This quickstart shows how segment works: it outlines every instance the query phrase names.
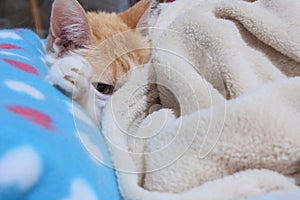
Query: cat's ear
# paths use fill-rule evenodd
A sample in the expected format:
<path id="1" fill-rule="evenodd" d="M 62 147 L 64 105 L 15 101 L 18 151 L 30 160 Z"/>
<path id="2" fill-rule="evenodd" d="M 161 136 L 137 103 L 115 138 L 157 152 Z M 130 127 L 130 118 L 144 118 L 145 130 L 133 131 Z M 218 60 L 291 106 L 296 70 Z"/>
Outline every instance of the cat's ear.
<path id="1" fill-rule="evenodd" d="M 129 27 L 133 29 L 137 28 L 138 25 L 140 21 L 145 15 L 149 10 L 154 2 L 157 2 L 154 0 L 141 0 L 133 6 L 127 10 L 119 14 L 119 16 Z"/>
<path id="2" fill-rule="evenodd" d="M 82 48 L 91 43 L 91 29 L 87 19 L 86 14 L 84 10 L 79 3 L 75 0 L 55 0 L 52 6 L 52 9 L 50 23 L 50 31 L 51 43 L 52 47 L 56 53 L 60 56 L 64 55 L 66 53 L 71 50 Z"/>

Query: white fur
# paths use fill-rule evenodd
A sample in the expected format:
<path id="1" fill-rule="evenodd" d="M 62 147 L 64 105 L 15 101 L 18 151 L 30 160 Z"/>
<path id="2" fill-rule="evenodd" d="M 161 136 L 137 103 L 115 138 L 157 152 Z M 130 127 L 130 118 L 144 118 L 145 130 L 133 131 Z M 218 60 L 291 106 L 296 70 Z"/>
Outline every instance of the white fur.
<path id="1" fill-rule="evenodd" d="M 63 88 L 67 92 L 71 94 L 73 99 L 78 98 L 83 92 L 89 88 L 90 83 L 90 79 L 92 75 L 92 68 L 88 62 L 81 56 L 77 55 L 71 55 L 58 59 L 50 68 L 47 80 L 54 85 L 57 85 Z"/>
<path id="2" fill-rule="evenodd" d="M 49 54 L 47 58 L 47 62 L 50 67 L 48 75 L 45 79 L 55 86 L 59 86 L 62 90 L 83 107 L 92 118 L 99 126 L 101 126 L 100 122 L 103 108 L 111 97 L 111 94 L 103 94 L 97 91 L 95 87 L 92 85 L 93 73 L 92 67 L 87 60 L 83 57 L 75 53 L 58 59 L 54 59 L 52 55 Z M 115 86 L 115 91 L 124 82 L 121 78 Z M 137 69 L 136 65 L 131 61 L 129 61 L 132 70 Z M 130 73 L 127 74 L 130 76 Z"/>
<path id="3" fill-rule="evenodd" d="M 94 121 L 98 122 L 102 113 L 102 109 L 110 97 L 112 95 L 105 95 L 98 92 L 96 90 L 92 84 L 91 81 L 93 73 L 92 67 L 89 63 L 85 58 L 77 54 L 73 54 L 56 60 L 50 60 L 48 57 L 48 60 L 50 67 L 48 75 L 46 78 L 51 84 L 58 86 L 73 99 L 79 103 L 90 115 L 94 120 Z"/>

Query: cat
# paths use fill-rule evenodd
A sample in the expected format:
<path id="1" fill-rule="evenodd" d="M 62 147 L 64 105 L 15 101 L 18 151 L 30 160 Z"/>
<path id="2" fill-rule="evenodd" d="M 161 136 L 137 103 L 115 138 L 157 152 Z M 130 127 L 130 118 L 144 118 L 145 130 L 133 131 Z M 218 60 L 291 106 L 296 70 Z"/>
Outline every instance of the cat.
<path id="1" fill-rule="evenodd" d="M 101 115 L 102 109 L 114 91 L 121 87 L 127 79 L 129 71 L 148 62 L 151 56 L 151 43 L 143 33 L 137 29 L 140 23 L 144 21 L 153 3 L 151 0 L 142 0 L 127 10 L 119 14 L 102 12 L 85 12 L 81 5 L 75 0 L 54 0 L 52 7 L 49 34 L 47 38 L 47 52 L 54 61 L 52 61 L 47 79 L 54 85 L 80 104 L 91 116 L 94 120 L 98 121 Z"/>

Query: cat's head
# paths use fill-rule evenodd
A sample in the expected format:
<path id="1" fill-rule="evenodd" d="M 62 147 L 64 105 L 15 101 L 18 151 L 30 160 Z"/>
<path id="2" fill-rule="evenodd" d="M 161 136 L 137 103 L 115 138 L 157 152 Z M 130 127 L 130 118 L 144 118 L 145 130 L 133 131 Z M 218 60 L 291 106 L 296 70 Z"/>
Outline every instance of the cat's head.
<path id="1" fill-rule="evenodd" d="M 108 95 L 113 91 L 119 79 L 126 80 L 126 75 L 132 68 L 143 64 L 149 61 L 151 53 L 150 47 L 150 43 L 146 37 L 137 29 L 142 20 L 145 20 L 145 15 L 152 5 L 152 0 L 142 0 L 131 8 L 119 14 L 114 13 L 96 12 L 86 12 L 76 0 L 55 0 L 52 7 L 50 29 L 47 44 L 48 51 L 52 51 L 57 58 L 62 57 L 74 52 L 81 55 L 87 59 L 93 68 L 94 73 L 92 80 L 98 92 Z"/>

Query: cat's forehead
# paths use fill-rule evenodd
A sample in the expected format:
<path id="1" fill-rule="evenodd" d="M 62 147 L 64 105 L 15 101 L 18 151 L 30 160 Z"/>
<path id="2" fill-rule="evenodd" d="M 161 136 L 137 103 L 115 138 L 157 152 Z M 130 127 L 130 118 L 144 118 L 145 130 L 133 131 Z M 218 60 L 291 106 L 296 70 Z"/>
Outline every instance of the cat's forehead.
<path id="1" fill-rule="evenodd" d="M 102 12 L 98 13 L 93 12 L 89 12 L 88 14 L 87 12 L 87 16 L 92 33 L 95 39 L 100 41 L 114 36 L 115 35 L 130 30 L 130 29 L 120 18 L 117 14 L 113 13 L 106 13 Z"/>

